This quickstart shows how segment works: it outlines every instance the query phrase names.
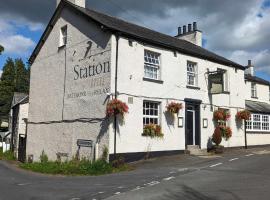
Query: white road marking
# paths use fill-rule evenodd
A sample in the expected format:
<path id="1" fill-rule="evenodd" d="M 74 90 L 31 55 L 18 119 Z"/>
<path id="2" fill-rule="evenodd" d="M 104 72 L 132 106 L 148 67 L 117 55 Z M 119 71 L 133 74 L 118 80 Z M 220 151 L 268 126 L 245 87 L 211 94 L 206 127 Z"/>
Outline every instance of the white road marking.
<path id="1" fill-rule="evenodd" d="M 247 157 L 254 155 L 255 154 L 247 154 L 249 155 L 244 155 Z"/>
<path id="2" fill-rule="evenodd" d="M 181 168 L 177 170 L 180 172 L 187 171 L 189 169 L 187 168 Z"/>
<path id="3" fill-rule="evenodd" d="M 32 183 L 20 183 L 16 185 L 20 186 L 30 185 Z"/>
<path id="4" fill-rule="evenodd" d="M 73 198 L 70 200 L 80 200 L 80 198 Z"/>
<path id="5" fill-rule="evenodd" d="M 136 191 L 141 189 L 145 187 L 138 186 L 132 190 L 130 191 Z"/>
<path id="6" fill-rule="evenodd" d="M 152 182 L 144 184 L 146 186 L 151 186 L 161 183 L 158 181 L 152 181 Z"/>
<path id="7" fill-rule="evenodd" d="M 98 192 L 98 194 L 102 194 L 106 192 L 102 191 L 100 192 Z"/>
<path id="8" fill-rule="evenodd" d="M 173 174 L 177 172 L 172 171 L 168 174 Z"/>
<path id="9" fill-rule="evenodd" d="M 219 163 L 209 166 L 210 168 L 218 166 L 224 164 L 222 163 Z"/>
<path id="10" fill-rule="evenodd" d="M 238 160 L 240 158 L 232 158 L 234 159 L 230 159 L 229 162 L 231 162 L 235 160 Z"/>
<path id="11" fill-rule="evenodd" d="M 120 189 L 123 189 L 125 187 L 123 186 L 120 186 L 116 188 Z"/>
<path id="12" fill-rule="evenodd" d="M 164 181 L 168 181 L 175 178 L 176 177 L 170 176 L 172 177 L 163 178 Z"/>
<path id="13" fill-rule="evenodd" d="M 113 194 L 118 195 L 122 192 L 117 192 Z"/>

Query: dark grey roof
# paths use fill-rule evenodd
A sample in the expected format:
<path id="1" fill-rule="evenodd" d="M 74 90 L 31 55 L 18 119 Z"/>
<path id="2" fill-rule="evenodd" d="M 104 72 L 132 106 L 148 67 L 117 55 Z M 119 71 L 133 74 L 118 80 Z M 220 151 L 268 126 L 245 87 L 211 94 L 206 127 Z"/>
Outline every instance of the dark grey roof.
<path id="1" fill-rule="evenodd" d="M 27 95 L 25 96 L 18 101 L 16 101 L 18 102 L 13 105 L 12 104 L 12 108 L 18 105 L 28 103 L 29 101 L 29 96 Z"/>
<path id="2" fill-rule="evenodd" d="M 269 113 L 270 115 L 270 104 L 256 101 L 252 101 L 246 100 L 246 109 L 252 112 L 261 113 Z"/>
<path id="3" fill-rule="evenodd" d="M 46 38 L 46 31 L 50 31 L 53 24 L 49 24 L 55 22 L 55 18 L 57 15 L 57 11 L 65 6 L 68 6 L 78 11 L 86 17 L 90 19 L 103 26 L 107 29 L 115 33 L 118 33 L 124 36 L 142 41 L 148 43 L 160 46 L 180 52 L 184 54 L 190 55 L 212 61 L 217 63 L 226 65 L 238 68 L 244 70 L 245 67 L 207 50 L 201 47 L 184 40 L 180 39 L 154 31 L 144 27 L 136 25 L 114 17 L 92 10 L 80 7 L 73 4 L 65 0 L 62 0 L 44 33 L 41 39 L 29 60 L 31 64 L 34 60 Z"/>
<path id="4" fill-rule="evenodd" d="M 15 106 L 17 104 L 26 97 L 29 96 L 27 94 L 23 93 L 21 93 L 15 92 L 13 96 L 13 98 L 12 102 L 11 107 Z"/>
<path id="5" fill-rule="evenodd" d="M 251 74 L 246 74 L 245 77 L 246 80 L 248 81 L 257 83 L 270 86 L 270 82 L 266 80 L 259 77 L 250 75 Z"/>

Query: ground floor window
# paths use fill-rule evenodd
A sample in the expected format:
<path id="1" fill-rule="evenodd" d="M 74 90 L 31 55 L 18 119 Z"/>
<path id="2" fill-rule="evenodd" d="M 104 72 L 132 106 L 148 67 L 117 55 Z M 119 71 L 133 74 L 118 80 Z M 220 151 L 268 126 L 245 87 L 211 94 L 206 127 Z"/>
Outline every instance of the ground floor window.
<path id="1" fill-rule="evenodd" d="M 265 131 L 269 132 L 269 119 L 270 115 L 260 114 L 258 114 L 252 113 L 250 119 L 246 121 L 246 127 L 247 131 L 258 131 L 263 132 Z"/>
<path id="2" fill-rule="evenodd" d="M 159 114 L 160 113 L 159 108 L 160 103 L 159 102 L 145 101 L 143 103 L 143 125 L 150 124 L 156 124 L 160 125 Z"/>

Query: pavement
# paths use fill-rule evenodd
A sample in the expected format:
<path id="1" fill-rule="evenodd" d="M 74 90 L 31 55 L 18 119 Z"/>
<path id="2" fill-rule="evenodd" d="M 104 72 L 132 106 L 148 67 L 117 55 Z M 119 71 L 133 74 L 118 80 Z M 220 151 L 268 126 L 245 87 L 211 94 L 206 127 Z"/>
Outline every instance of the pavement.
<path id="1" fill-rule="evenodd" d="M 161 200 L 165 199 L 212 200 L 231 200 L 247 200 L 251 199 L 270 200 L 270 147 L 246 149 L 233 149 L 221 155 L 205 156 L 196 156 L 182 155 L 163 157 L 135 163 L 131 164 L 137 169 L 131 171 L 101 176 L 78 176 L 74 177 L 54 176 L 43 175 L 22 170 L 4 161 L 0 161 L 0 200 L 41 200 L 45 199 L 60 200 L 97 200 L 99 199 L 118 200 L 126 199 L 131 200 L 150 199 Z"/>

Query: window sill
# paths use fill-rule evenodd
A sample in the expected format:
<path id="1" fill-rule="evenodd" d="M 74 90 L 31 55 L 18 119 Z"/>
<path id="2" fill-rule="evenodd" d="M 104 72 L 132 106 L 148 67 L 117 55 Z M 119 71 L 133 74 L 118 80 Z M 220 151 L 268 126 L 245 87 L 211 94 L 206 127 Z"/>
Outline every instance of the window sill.
<path id="1" fill-rule="evenodd" d="M 228 91 L 223 91 L 223 94 L 230 94 L 230 92 Z"/>
<path id="2" fill-rule="evenodd" d="M 200 90 L 200 87 L 188 85 L 186 85 L 186 88 L 191 89 Z"/>
<path id="3" fill-rule="evenodd" d="M 258 99 L 258 97 L 251 96 L 251 98 L 256 99 Z"/>
<path id="4" fill-rule="evenodd" d="M 156 83 L 163 84 L 164 81 L 160 80 L 153 79 L 149 78 L 145 78 L 144 76 L 143 81 L 147 81 Z"/>

